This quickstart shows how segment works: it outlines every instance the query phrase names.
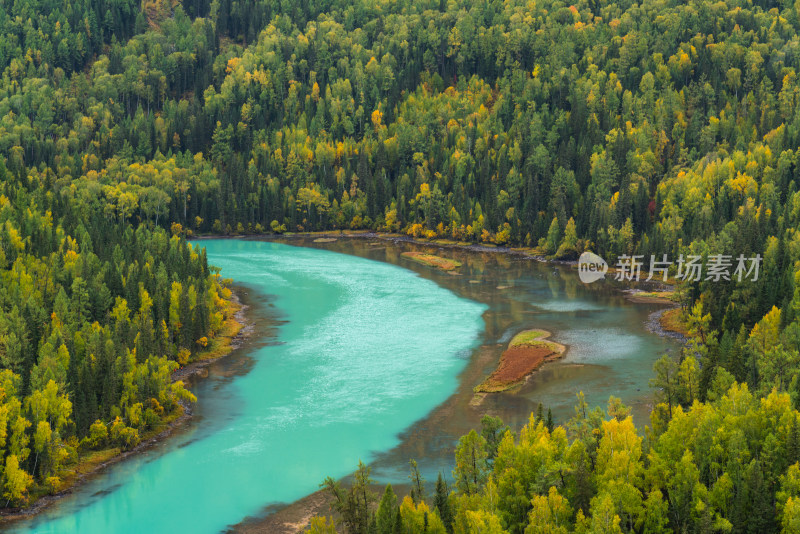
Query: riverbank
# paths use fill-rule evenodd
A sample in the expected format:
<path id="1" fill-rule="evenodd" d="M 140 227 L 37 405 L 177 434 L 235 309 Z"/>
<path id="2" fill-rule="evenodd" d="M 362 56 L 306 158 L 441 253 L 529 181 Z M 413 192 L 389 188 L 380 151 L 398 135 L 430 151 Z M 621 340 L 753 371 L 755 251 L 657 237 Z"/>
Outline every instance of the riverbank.
<path id="1" fill-rule="evenodd" d="M 379 239 L 397 243 L 410 243 L 431 246 L 445 249 L 449 248 L 477 252 L 487 252 L 514 255 L 542 262 L 566 265 L 577 265 L 577 262 L 549 259 L 537 253 L 535 249 L 524 247 L 510 247 L 440 239 L 430 240 L 419 239 L 403 234 L 395 233 L 377 232 L 370 230 L 343 230 L 341 231 L 325 231 L 294 233 L 290 232 L 279 234 L 257 234 L 235 235 L 213 234 L 194 236 L 190 239 L 198 241 L 214 239 L 253 239 L 260 240 L 301 239 L 314 238 L 314 243 L 331 243 L 340 238 L 345 239 Z"/>
<path id="2" fill-rule="evenodd" d="M 227 532 L 234 532 L 238 534 L 297 534 L 305 531 L 312 518 L 320 516 L 339 517 L 331 508 L 334 500 L 329 491 L 325 489 L 321 489 L 290 504 L 280 505 L 266 511 L 267 516 L 248 518 L 230 528 Z M 392 487 L 400 503 L 405 496 L 410 494 L 412 487 L 408 484 L 392 484 Z M 369 490 L 380 497 L 386 488 L 384 484 L 371 484 Z M 433 488 L 427 488 L 429 492 Z"/>
<path id="3" fill-rule="evenodd" d="M 250 306 L 243 303 L 240 295 L 232 289 L 229 304 L 228 317 L 225 321 L 221 330 L 216 337 L 212 340 L 208 349 L 199 355 L 198 359 L 176 370 L 172 375 L 172 381 L 185 380 L 196 375 L 204 376 L 206 367 L 237 349 L 241 347 L 243 343 L 254 331 L 253 321 L 248 317 L 247 311 Z"/>
<path id="4" fill-rule="evenodd" d="M 685 344 L 689 335 L 688 328 L 684 317 L 683 310 L 680 306 L 680 298 L 677 292 L 673 290 L 653 291 L 625 290 L 627 300 L 635 303 L 652 304 L 659 304 L 667 307 L 651 313 L 645 322 L 648 330 L 657 335 L 664 337 L 669 337 Z"/>
<path id="5" fill-rule="evenodd" d="M 327 490 L 319 490 L 292 503 L 275 507 L 267 511 L 264 517 L 248 518 L 233 526 L 228 530 L 241 534 L 255 534 L 259 533 L 280 534 L 295 534 L 304 531 L 313 517 L 331 514 L 332 498 Z"/>
<path id="6" fill-rule="evenodd" d="M 62 478 L 61 488 L 57 493 L 40 496 L 24 508 L 0 510 L 3 524 L 30 518 L 44 511 L 76 490 L 81 486 L 114 465 L 150 449 L 184 429 L 194 413 L 191 404 L 181 401 L 176 409 L 161 420 L 157 426 L 144 433 L 139 443 L 127 452 L 118 447 L 112 447 L 101 450 L 82 453 L 77 463 L 67 468 L 59 474 Z M 183 381 L 196 376 L 203 377 L 208 366 L 226 356 L 236 349 L 241 347 L 246 338 L 254 332 L 253 324 L 247 313 L 250 305 L 243 303 L 236 290 L 231 290 L 226 317 L 222 328 L 196 360 L 176 370 L 172 375 L 172 382 Z"/>
<path id="7" fill-rule="evenodd" d="M 301 233 L 268 234 L 245 236 L 205 236 L 196 239 L 204 239 L 226 237 L 241 239 L 296 239 L 315 238 L 313 243 L 330 243 L 340 239 L 378 239 L 396 243 L 409 243 L 422 246 L 429 246 L 445 250 L 450 249 L 462 250 L 475 253 L 486 253 L 501 254 L 556 265 L 566 266 L 577 270 L 577 261 L 550 259 L 538 253 L 535 248 L 523 247 L 508 247 L 440 239 L 428 240 L 415 238 L 404 234 L 376 232 L 365 230 L 345 230 L 340 232 L 325 231 Z M 649 331 L 661 337 L 667 337 L 685 343 L 688 336 L 688 331 L 679 306 L 679 295 L 671 279 L 667 283 L 657 282 L 644 282 L 650 290 L 618 288 L 628 301 L 639 304 L 656 304 L 668 307 L 650 314 L 644 323 Z M 416 262 L 453 274 L 462 265 L 458 261 L 436 255 L 417 252 L 406 252 L 401 255 Z M 506 290 L 507 286 L 501 286 L 497 288 Z M 613 273 L 614 269 L 610 267 L 609 272 Z"/>

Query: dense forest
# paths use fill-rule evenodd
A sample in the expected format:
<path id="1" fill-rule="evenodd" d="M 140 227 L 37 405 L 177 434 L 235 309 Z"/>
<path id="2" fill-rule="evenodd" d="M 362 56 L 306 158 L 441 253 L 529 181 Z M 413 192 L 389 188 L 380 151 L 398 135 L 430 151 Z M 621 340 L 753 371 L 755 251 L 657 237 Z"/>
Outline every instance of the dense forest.
<path id="1" fill-rule="evenodd" d="M 112 445 L 128 448 L 191 395 L 169 375 L 207 348 L 229 314 L 227 288 L 186 236 L 347 229 L 400 232 L 417 237 L 528 247 L 550 257 L 572 259 L 589 249 L 612 261 L 622 254 L 762 255 L 763 269 L 758 281 L 700 280 L 682 287 L 690 340 L 679 360 L 662 359 L 654 371 L 658 401 L 647 433 L 618 413 L 580 412 L 569 425 L 550 429 L 538 422 L 488 448 L 477 434 L 467 436 L 473 481 L 459 475 L 453 497 L 440 495 L 436 507 L 444 527 L 462 532 L 765 531 L 800 529 L 800 489 L 796 429 L 800 396 L 800 194 L 797 181 L 800 138 L 800 18 L 793 2 L 672 0 L 597 2 L 593 0 L 428 0 L 372 1 L 174 0 L 18 0 L 0 9 L 0 363 L 0 480 L 5 507 L 26 504 L 32 492 L 58 491 L 60 466 L 76 461 L 80 452 Z M 434 529 L 424 498 L 400 504 L 399 514 Z"/>
<path id="2" fill-rule="evenodd" d="M 106 5 L 18 2 L 0 9 L 0 66 L 2 70 L 2 158 L 0 162 L 0 458 L 1 508 L 23 506 L 41 495 L 60 491 L 66 482 L 61 476 L 75 477 L 75 467 L 96 451 L 112 454 L 134 448 L 144 436 L 181 412 L 180 403 L 195 400 L 180 380 L 173 383 L 172 372 L 207 351 L 220 349 L 216 336 L 232 312 L 229 289 L 207 262 L 204 251 L 187 244 L 180 223 L 167 228 L 135 223 L 118 209 L 130 198 L 124 193 L 114 206 L 107 201 L 101 181 L 86 182 L 65 158 L 92 158 L 86 145 L 67 148 L 73 137 L 69 126 L 85 96 L 78 92 L 69 97 L 56 94 L 62 81 L 70 85 L 111 41 L 126 40 L 142 30 L 140 9 L 132 4 Z M 31 110 L 20 117 L 20 105 Z M 41 158 L 47 150 L 52 158 Z"/>
<path id="3" fill-rule="evenodd" d="M 351 228 L 404 232 L 414 236 L 532 247 L 545 255 L 573 259 L 586 248 L 612 260 L 622 254 L 762 255 L 763 274 L 757 282 L 696 282 L 688 292 L 687 305 L 700 301 L 718 340 L 744 350 L 740 337 L 777 306 L 782 330 L 793 320 L 794 263 L 800 258 L 800 195 L 796 190 L 796 148 L 800 143 L 796 43 L 800 21 L 792 4 L 783 8 L 728 2 L 561 3 L 557 2 L 406 2 L 220 2 L 116 4 L 109 10 L 103 2 L 58 10 L 59 2 L 17 2 L 0 20 L 5 32 L 0 44 L 0 150 L 12 175 L 43 181 L 60 200 L 99 210 L 117 222 L 168 228 L 177 222 L 185 233 L 235 234 Z M 747 363 L 733 374 L 758 389 L 763 379 Z"/>
<path id="4" fill-rule="evenodd" d="M 109 447 L 127 450 L 138 444 L 143 434 L 177 411 L 179 402 L 195 400 L 180 381 L 172 382 L 172 372 L 206 350 L 217 346 L 214 337 L 231 311 L 228 301 L 230 291 L 207 265 L 204 251 L 197 252 L 185 240 L 162 229 L 137 228 L 107 214 L 101 205 L 88 210 L 71 198 L 53 194 L 48 178 L 13 172 L 0 163 L 0 366 L 0 456 L 2 460 L 3 506 L 25 505 L 31 493 L 57 492 L 61 487 L 60 469 L 78 462 L 79 454 Z"/>
<path id="5" fill-rule="evenodd" d="M 580 394 L 574 416 L 563 426 L 555 426 L 539 414 L 515 435 L 497 418 L 484 416 L 480 435 L 474 430 L 461 438 L 456 448 L 451 488 L 440 473 L 434 488 L 428 488 L 412 461 L 410 492 L 400 501 L 389 484 L 380 498 L 370 490 L 370 469 L 361 464 L 348 490 L 329 480 L 325 482 L 344 532 L 366 534 L 446 533 L 517 534 L 611 534 L 627 532 L 658 533 L 799 532 L 800 520 L 800 414 L 792 406 L 788 393 L 773 392 L 763 399 L 753 395 L 746 387 L 720 381 L 711 389 L 712 402 L 692 404 L 686 411 L 678 405 L 668 421 L 654 415 L 651 428 L 643 436 L 633 425 L 628 408 L 612 396 L 606 410 L 589 408 Z M 309 534 L 336 534 L 332 518 L 319 517 L 312 519 Z"/>

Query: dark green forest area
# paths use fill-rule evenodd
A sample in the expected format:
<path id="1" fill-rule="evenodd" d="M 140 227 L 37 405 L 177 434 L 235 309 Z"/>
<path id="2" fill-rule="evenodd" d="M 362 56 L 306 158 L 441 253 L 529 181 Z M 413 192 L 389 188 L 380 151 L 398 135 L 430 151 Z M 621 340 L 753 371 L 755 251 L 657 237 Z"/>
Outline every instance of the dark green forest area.
<path id="1" fill-rule="evenodd" d="M 211 348 L 231 313 L 229 288 L 186 237 L 199 234 L 245 234 L 351 229 L 404 233 L 419 238 L 526 247 L 552 258 L 573 259 L 588 249 L 612 261 L 625 254 L 762 256 L 759 280 L 701 280 L 681 284 L 689 339 L 680 359 L 663 358 L 654 369 L 655 406 L 648 430 L 635 430 L 623 407 L 591 411 L 581 404 L 574 420 L 558 428 L 534 421 L 516 436 L 470 434 L 461 443 L 454 492 L 426 505 L 420 496 L 395 508 L 388 496 L 385 506 L 402 520 L 372 524 L 366 498 L 347 529 L 405 528 L 408 533 L 442 528 L 459 532 L 800 532 L 800 412 L 800 193 L 798 187 L 800 144 L 800 4 L 757 1 L 632 1 L 484 0 L 318 1 L 14 0 L 0 8 L 0 484 L 5 507 L 25 505 L 34 497 L 61 488 L 60 470 L 91 450 L 115 446 L 126 450 L 193 396 L 170 373 Z"/>

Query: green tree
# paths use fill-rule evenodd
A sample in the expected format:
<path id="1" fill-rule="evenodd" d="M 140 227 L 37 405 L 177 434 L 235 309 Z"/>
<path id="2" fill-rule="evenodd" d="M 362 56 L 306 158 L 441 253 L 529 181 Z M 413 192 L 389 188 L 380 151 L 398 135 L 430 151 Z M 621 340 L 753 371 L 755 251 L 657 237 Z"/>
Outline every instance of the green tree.
<path id="1" fill-rule="evenodd" d="M 426 494 L 424 484 L 425 480 L 420 473 L 416 460 L 410 460 L 411 471 L 409 477 L 411 484 L 410 496 L 416 505 L 417 504 L 426 500 Z"/>
<path id="2" fill-rule="evenodd" d="M 448 532 L 452 532 L 453 517 L 453 513 L 450 501 L 450 490 L 441 472 L 440 472 L 437 479 L 433 503 L 433 508 L 438 514 Z"/>
<path id="3" fill-rule="evenodd" d="M 650 387 L 654 389 L 656 397 L 659 401 L 667 404 L 669 412 L 669 418 L 672 419 L 673 409 L 679 398 L 678 393 L 678 366 L 670 356 L 665 354 L 654 364 L 654 371 L 656 376 L 650 380 Z"/>
<path id="4" fill-rule="evenodd" d="M 376 523 L 378 534 L 392 534 L 394 528 L 395 520 L 398 510 L 397 498 L 390 484 L 388 484 L 382 497 L 379 504 L 376 515 Z"/>
<path id="5" fill-rule="evenodd" d="M 486 414 L 481 419 L 481 435 L 486 441 L 487 460 L 492 461 L 496 455 L 499 444 L 506 432 L 509 431 L 509 427 L 503 423 L 501 418 Z"/>
<path id="6" fill-rule="evenodd" d="M 488 472 L 486 445 L 486 440 L 472 429 L 468 434 L 461 438 L 456 448 L 456 465 L 453 471 L 456 487 L 462 492 L 468 495 L 476 494 L 482 487 L 486 479 Z"/>

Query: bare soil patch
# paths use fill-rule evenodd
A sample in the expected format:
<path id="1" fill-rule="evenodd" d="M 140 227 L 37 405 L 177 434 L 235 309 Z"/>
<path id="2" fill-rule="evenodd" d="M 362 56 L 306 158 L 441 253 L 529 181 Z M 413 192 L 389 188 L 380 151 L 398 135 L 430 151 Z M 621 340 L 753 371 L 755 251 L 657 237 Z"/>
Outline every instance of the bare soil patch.
<path id="1" fill-rule="evenodd" d="M 511 341 L 508 347 L 502 354 L 497 368 L 483 383 L 476 387 L 476 393 L 488 393 L 504 391 L 512 388 L 520 384 L 532 373 L 538 369 L 546 362 L 561 358 L 565 351 L 565 346 L 545 339 L 550 333 L 542 330 L 529 330 L 518 333 Z"/>

